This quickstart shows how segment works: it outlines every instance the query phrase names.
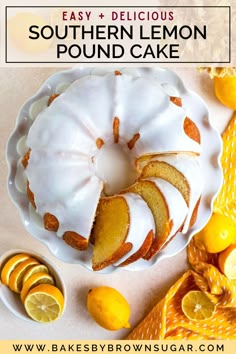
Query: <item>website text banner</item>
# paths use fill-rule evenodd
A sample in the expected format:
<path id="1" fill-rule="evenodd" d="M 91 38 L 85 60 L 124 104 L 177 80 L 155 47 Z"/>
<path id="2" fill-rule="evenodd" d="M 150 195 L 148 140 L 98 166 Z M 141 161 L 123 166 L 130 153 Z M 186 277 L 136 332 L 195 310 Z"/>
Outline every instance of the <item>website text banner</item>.
<path id="1" fill-rule="evenodd" d="M 42 353 L 85 353 L 110 354 L 119 352 L 133 354 L 137 352 L 141 354 L 152 353 L 170 353 L 193 352 L 197 354 L 202 353 L 208 354 L 209 353 L 217 353 L 234 354 L 236 347 L 236 341 L 200 341 L 196 340 L 192 341 L 127 341 L 124 340 L 120 341 L 71 341 L 67 340 L 63 341 L 55 341 L 51 340 L 43 341 L 18 341 L 6 340 L 0 342 L 0 353 L 13 354 L 18 353 L 25 354 L 30 352 L 31 354 Z"/>
<path id="2" fill-rule="evenodd" d="M 209 6 L 185 6 L 176 5 L 168 6 L 105 6 L 41 6 L 36 4 L 32 6 L 4 6 L 4 33 L 1 63 L 4 66 L 10 65 L 39 66 L 49 65 L 58 66 L 78 64 L 89 65 L 119 64 L 132 65 L 175 64 L 187 65 L 189 64 L 223 66 L 233 66 L 231 35 L 232 19 L 231 6 L 222 5 Z"/>

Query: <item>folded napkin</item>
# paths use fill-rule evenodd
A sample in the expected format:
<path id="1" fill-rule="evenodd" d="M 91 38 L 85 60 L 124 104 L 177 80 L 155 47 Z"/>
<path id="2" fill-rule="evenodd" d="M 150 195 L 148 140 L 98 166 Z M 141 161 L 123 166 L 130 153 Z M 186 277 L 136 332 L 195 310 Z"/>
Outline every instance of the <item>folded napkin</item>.
<path id="1" fill-rule="evenodd" d="M 223 148 L 221 161 L 224 177 L 224 182 L 222 187 L 215 201 L 214 206 L 214 211 L 221 213 L 232 218 L 236 223 L 236 111 L 224 132 L 222 136 L 223 142 Z"/>
<path id="2" fill-rule="evenodd" d="M 210 254 L 197 248 L 193 237 L 187 248 L 187 256 L 192 269 L 188 270 L 169 290 L 166 295 L 151 311 L 146 317 L 129 335 L 127 339 L 153 340 L 162 339 L 205 339 L 209 340 L 214 339 L 236 339 L 236 280 L 230 280 L 221 273 L 217 266 L 218 262 L 218 254 Z M 236 192 L 236 114 L 234 114 L 232 119 L 222 136 L 223 142 L 222 165 L 224 176 L 224 183 L 220 192 L 214 203 L 214 211 L 231 217 L 236 222 L 236 204 L 235 200 Z M 184 314 L 181 308 L 181 302 L 184 295 L 191 290 L 200 290 L 206 294 L 216 305 L 216 310 L 212 318 L 200 321 L 189 320 Z"/>
<path id="3" fill-rule="evenodd" d="M 216 267 L 218 254 L 209 254 L 197 248 L 193 238 L 188 247 L 188 259 L 193 268 L 185 273 L 169 290 L 164 298 L 158 303 L 141 323 L 132 332 L 127 339 L 141 339 L 145 340 L 158 339 L 209 339 L 236 339 L 236 281 L 229 280 Z M 202 290 L 216 305 L 216 312 L 212 318 L 200 321 L 190 320 L 183 313 L 181 307 L 181 302 L 184 295 L 191 290 Z"/>

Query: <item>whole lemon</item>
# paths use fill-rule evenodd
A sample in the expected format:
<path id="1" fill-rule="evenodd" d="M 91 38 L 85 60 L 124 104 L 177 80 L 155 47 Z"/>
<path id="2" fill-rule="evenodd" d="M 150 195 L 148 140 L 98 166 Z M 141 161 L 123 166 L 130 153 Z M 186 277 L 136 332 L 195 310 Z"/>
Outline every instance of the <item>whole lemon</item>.
<path id="1" fill-rule="evenodd" d="M 217 253 L 222 251 L 228 247 L 231 244 L 235 242 L 236 229 L 236 225 L 231 218 L 217 213 L 213 213 L 212 217 L 210 219 L 203 229 L 198 233 L 194 237 L 195 242 L 197 247 L 210 253 Z"/>
<path id="2" fill-rule="evenodd" d="M 100 286 L 89 290 L 87 298 L 87 307 L 90 314 L 97 323 L 104 328 L 112 331 L 117 330 L 123 328 L 130 328 L 129 317 L 130 319 L 130 307 L 128 303 L 124 297 L 115 289 L 111 287 L 104 286 Z"/>
<path id="3" fill-rule="evenodd" d="M 227 76 L 223 77 L 214 77 L 214 84 L 215 94 L 218 99 L 226 106 L 230 108 L 235 110 L 236 108 L 236 76 Z"/>

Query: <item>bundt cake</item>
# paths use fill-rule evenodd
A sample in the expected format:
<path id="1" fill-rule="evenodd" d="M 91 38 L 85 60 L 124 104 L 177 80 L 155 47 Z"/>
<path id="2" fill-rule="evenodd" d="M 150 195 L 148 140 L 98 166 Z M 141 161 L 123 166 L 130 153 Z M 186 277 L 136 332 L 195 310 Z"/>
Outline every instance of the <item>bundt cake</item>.
<path id="1" fill-rule="evenodd" d="M 95 271 L 111 265 L 116 266 L 124 266 L 142 258 L 148 260 L 158 253 L 180 231 L 186 233 L 195 221 L 202 191 L 201 167 L 198 158 L 201 152 L 201 136 L 198 127 L 186 114 L 180 97 L 169 96 L 158 82 L 150 78 L 117 72 L 104 75 L 89 75 L 81 77 L 73 83 L 61 94 L 52 94 L 48 101 L 48 106 L 39 113 L 30 127 L 26 142 L 28 149 L 22 160 L 27 181 L 27 194 L 30 202 L 44 222 L 44 228 L 54 232 L 70 246 L 79 250 L 93 249 L 92 266 Z"/>

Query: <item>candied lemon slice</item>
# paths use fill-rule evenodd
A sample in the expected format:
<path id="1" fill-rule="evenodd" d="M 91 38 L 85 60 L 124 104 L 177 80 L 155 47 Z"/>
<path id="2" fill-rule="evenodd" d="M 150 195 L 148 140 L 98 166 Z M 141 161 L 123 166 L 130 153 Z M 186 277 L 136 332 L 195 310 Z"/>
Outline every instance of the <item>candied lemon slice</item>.
<path id="1" fill-rule="evenodd" d="M 7 261 L 2 269 L 1 274 L 1 280 L 3 284 L 8 286 L 9 284 L 9 279 L 11 274 L 16 267 L 23 261 L 29 258 L 30 258 L 30 256 L 26 254 L 20 253 L 22 254 L 18 254 L 12 257 Z"/>
<path id="2" fill-rule="evenodd" d="M 225 250 L 219 254 L 218 262 L 220 270 L 224 273 L 226 277 L 233 280 L 236 279 L 236 244 L 232 244 Z"/>
<path id="3" fill-rule="evenodd" d="M 49 284 L 54 285 L 54 280 L 52 276 L 47 273 L 41 272 L 33 274 L 32 274 L 23 285 L 20 295 L 21 299 L 21 300 L 24 304 L 24 301 L 28 293 L 31 289 L 37 285 L 42 284 Z"/>
<path id="4" fill-rule="evenodd" d="M 32 265 L 39 264 L 39 263 L 35 258 L 31 258 L 31 257 L 23 261 L 18 265 L 15 268 L 10 275 L 9 282 L 9 288 L 13 291 L 19 294 L 22 288 L 23 276 L 24 278 L 25 273 Z"/>
<path id="5" fill-rule="evenodd" d="M 215 304 L 211 302 L 211 300 L 201 291 L 196 291 L 190 291 L 183 297 L 181 305 L 182 310 L 186 317 L 192 320 L 203 320 L 208 319 L 212 317 L 215 311 Z"/>
<path id="6" fill-rule="evenodd" d="M 48 284 L 40 284 L 29 291 L 29 292 L 25 299 L 24 304 L 26 311 L 31 318 L 36 321 L 46 323 L 54 321 L 58 319 L 61 315 L 63 310 L 64 304 L 64 297 L 60 290 L 56 287 L 52 285 Z"/>

